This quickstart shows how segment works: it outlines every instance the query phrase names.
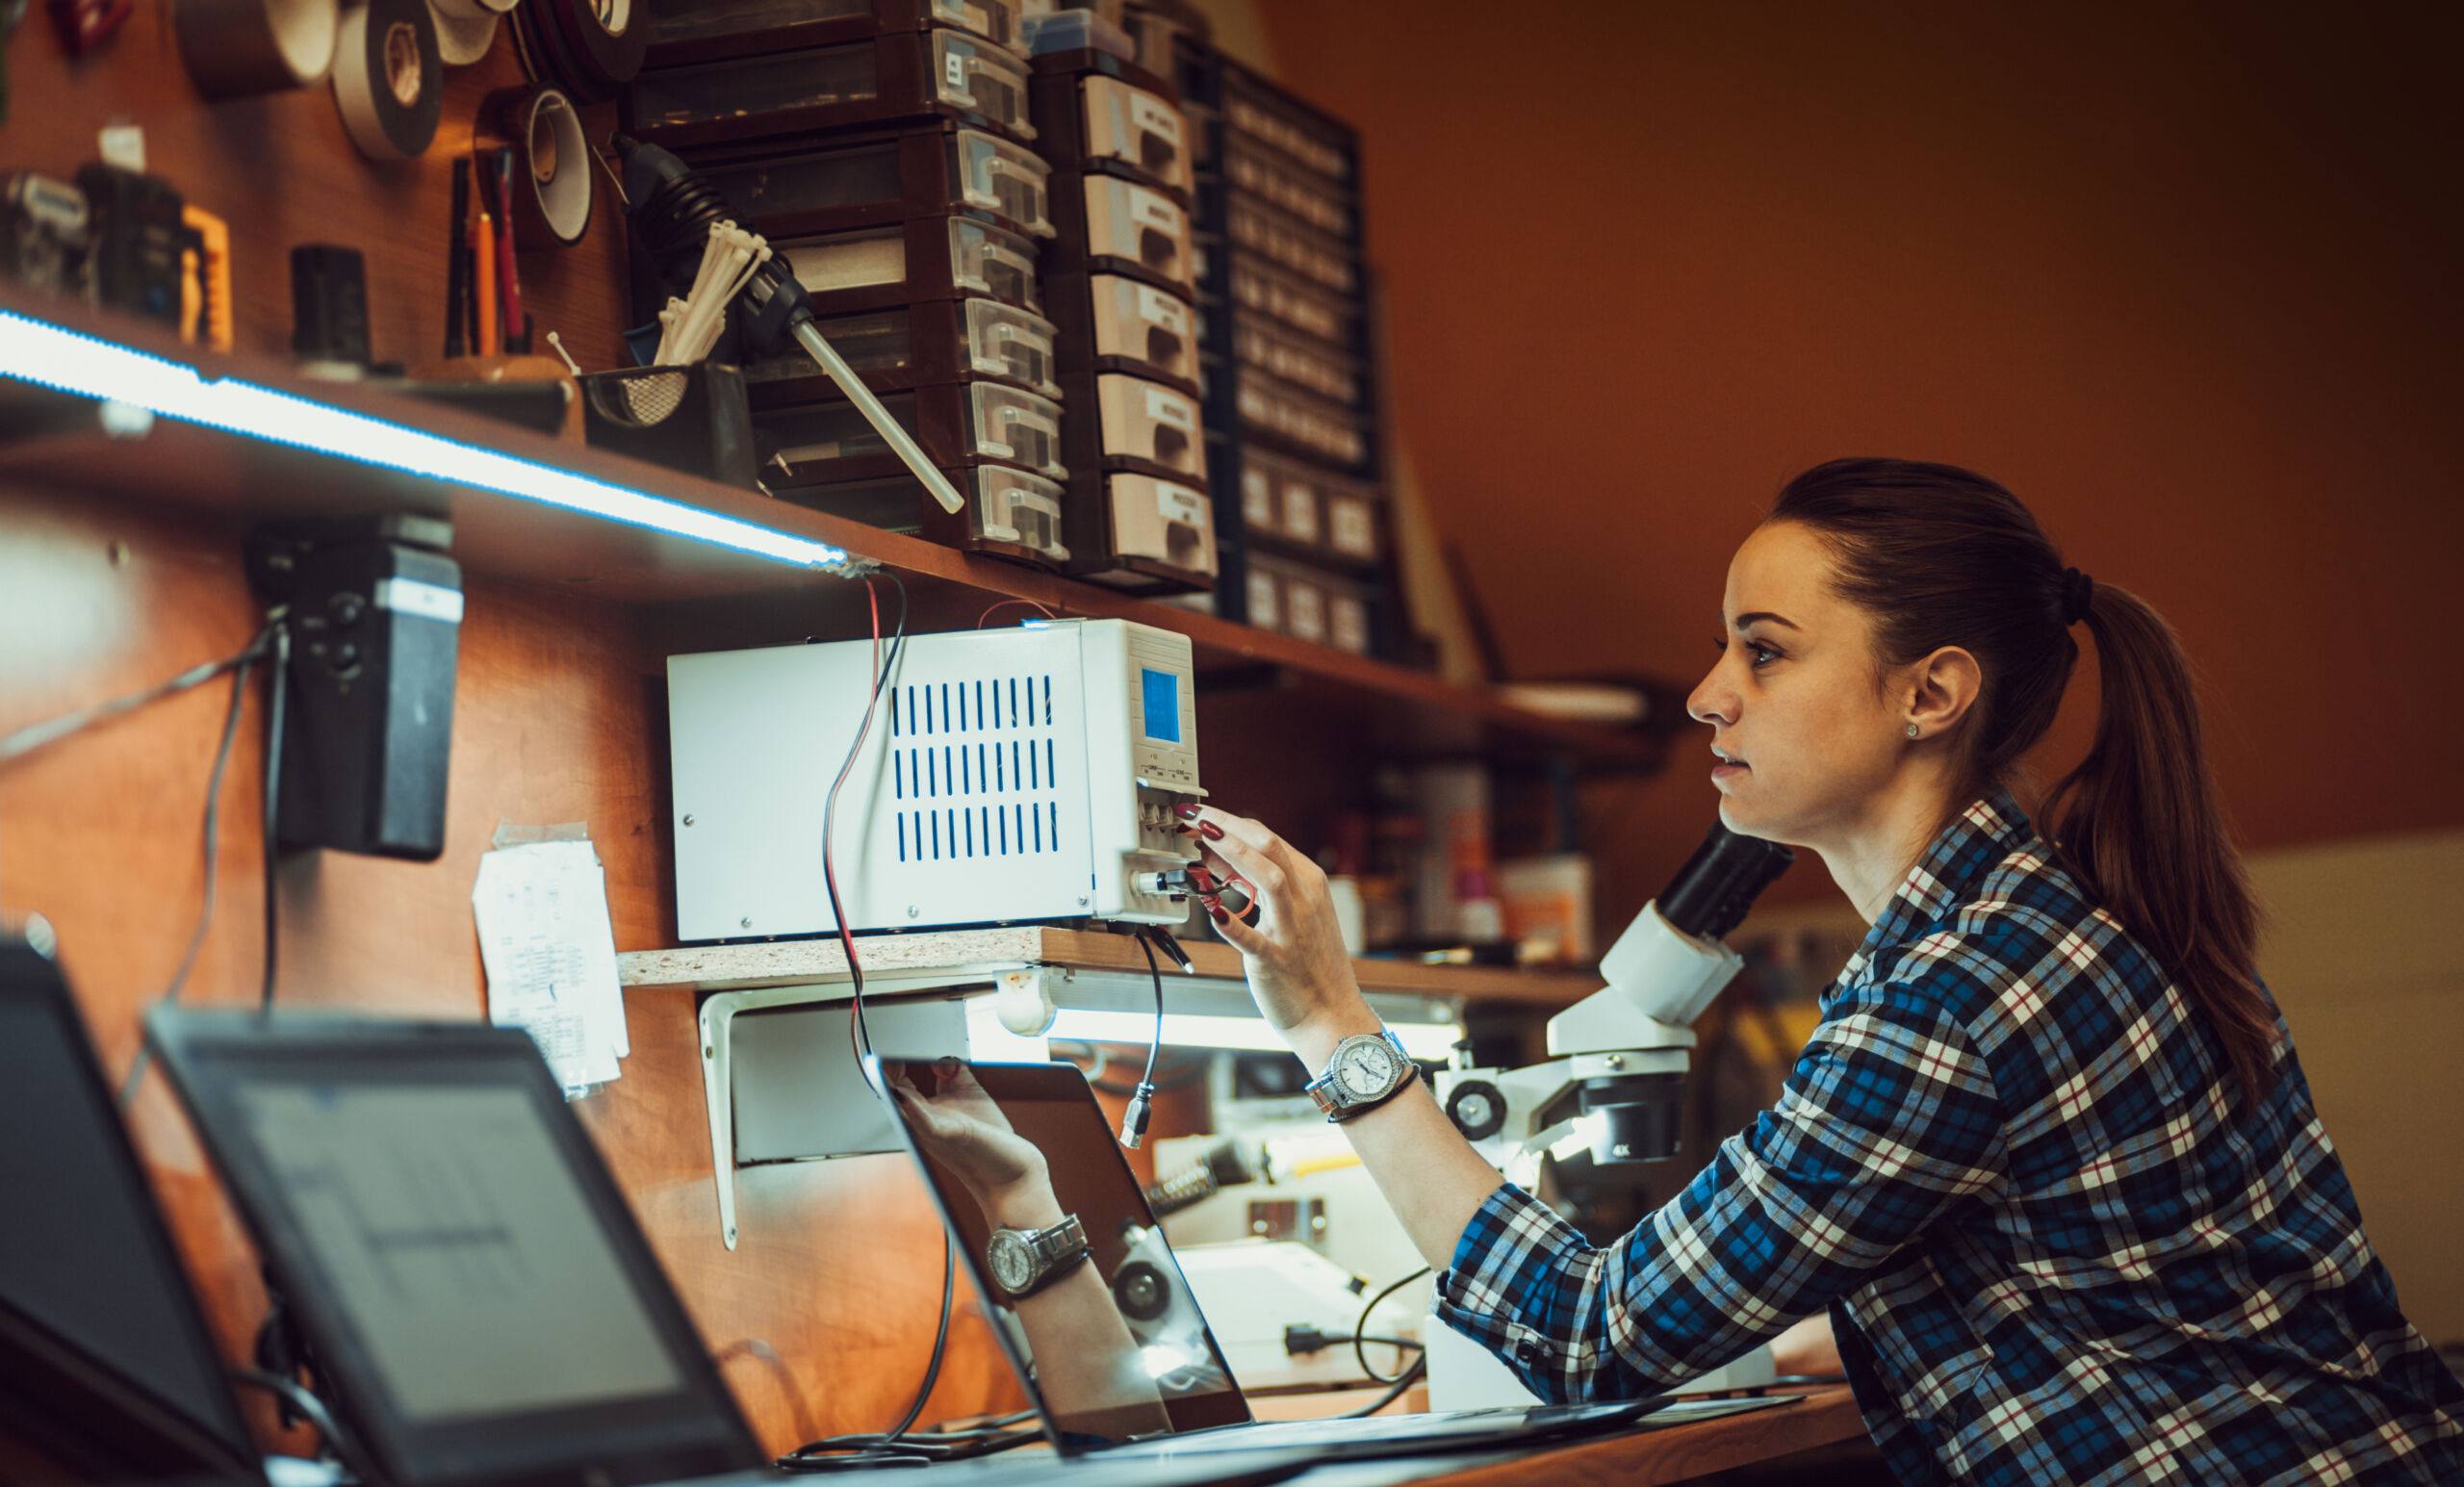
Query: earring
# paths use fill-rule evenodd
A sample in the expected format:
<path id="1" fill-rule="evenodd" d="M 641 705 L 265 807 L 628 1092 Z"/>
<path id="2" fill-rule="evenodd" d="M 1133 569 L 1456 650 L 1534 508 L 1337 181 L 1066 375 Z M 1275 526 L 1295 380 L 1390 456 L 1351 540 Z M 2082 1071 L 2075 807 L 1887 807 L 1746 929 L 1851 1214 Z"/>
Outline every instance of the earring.
<path id="1" fill-rule="evenodd" d="M 1906 734 L 1911 740 L 1919 737 L 1920 728 L 1916 723 L 1911 722 L 1906 727 Z"/>

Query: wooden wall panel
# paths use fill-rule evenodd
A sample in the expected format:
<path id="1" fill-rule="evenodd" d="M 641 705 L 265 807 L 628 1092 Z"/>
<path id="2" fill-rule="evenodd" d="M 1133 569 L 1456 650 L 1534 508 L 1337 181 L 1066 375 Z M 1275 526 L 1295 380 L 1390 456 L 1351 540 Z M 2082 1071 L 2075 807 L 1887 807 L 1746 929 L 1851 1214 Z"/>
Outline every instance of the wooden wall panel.
<path id="1" fill-rule="evenodd" d="M 472 579 L 462 632 L 446 852 L 433 865 L 302 852 L 282 864 L 280 1006 L 452 1018 L 483 1016 L 484 988 L 468 894 L 497 824 L 585 821 L 605 867 L 617 946 L 628 951 L 673 943 L 659 649 L 639 639 L 629 611 L 585 599 Z M 766 1445 L 780 1450 L 818 1434 L 880 1428 L 903 1409 L 924 1367 L 939 1293 L 937 1225 L 920 1182 L 891 1159 L 764 1168 L 742 1175 L 744 1246 L 732 1254 L 720 1243 L 689 993 L 636 990 L 628 1011 L 635 1052 L 619 1082 L 578 1105 Z M 198 839 L 205 781 L 228 692 L 216 683 L 0 766 L 0 914 L 43 913 L 110 1067 L 127 1067 L 144 1008 L 158 996 L 184 945 L 202 892 Z M 0 731 L 141 687 L 245 644 L 256 624 L 235 532 L 192 515 L 138 511 L 0 485 Z M 166 1086 L 149 1078 L 131 1117 L 217 1332 L 236 1360 L 264 1309 L 255 1260 Z M 184 999 L 193 1005 L 249 1005 L 261 970 L 258 699 L 252 690 L 225 784 L 217 918 Z M 1021 1403 L 969 1298 L 964 1299 L 929 1420 Z"/>
<path id="2" fill-rule="evenodd" d="M 210 105 L 194 91 L 179 60 L 167 4 L 139 4 L 116 35 L 88 58 L 67 61 L 47 16 L 32 15 L 6 45 L 12 104 L 0 136 L 0 169 L 37 168 L 64 178 L 97 156 L 97 133 L 106 123 L 136 122 L 145 130 L 149 169 L 231 225 L 238 344 L 250 350 L 286 353 L 292 326 L 288 252 L 299 243 L 328 243 L 358 248 L 368 261 L 372 342 L 376 358 L 416 364 L 441 355 L 451 157 L 469 147 L 482 100 L 490 91 L 525 83 L 505 27 L 480 64 L 446 71 L 443 119 L 436 143 L 419 160 L 377 163 L 362 158 L 344 131 L 329 87 Z M 521 287 L 542 334 L 554 328 L 586 369 L 619 366 L 624 258 L 621 216 L 603 170 L 597 175 L 591 229 L 575 248 L 522 253 Z M 614 127 L 614 107 L 585 111 L 592 138 L 603 141 Z"/>

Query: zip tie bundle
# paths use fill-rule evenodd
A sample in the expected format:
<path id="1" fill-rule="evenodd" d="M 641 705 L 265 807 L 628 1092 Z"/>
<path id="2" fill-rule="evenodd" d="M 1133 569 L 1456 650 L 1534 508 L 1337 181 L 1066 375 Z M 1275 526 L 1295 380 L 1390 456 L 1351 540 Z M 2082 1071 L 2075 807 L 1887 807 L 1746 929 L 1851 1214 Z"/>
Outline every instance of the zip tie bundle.
<path id="1" fill-rule="evenodd" d="M 694 285 L 685 299 L 671 298 L 658 317 L 663 332 L 654 363 L 664 366 L 689 365 L 706 358 L 723 327 L 726 309 L 773 254 L 766 240 L 729 221 L 713 222 Z"/>

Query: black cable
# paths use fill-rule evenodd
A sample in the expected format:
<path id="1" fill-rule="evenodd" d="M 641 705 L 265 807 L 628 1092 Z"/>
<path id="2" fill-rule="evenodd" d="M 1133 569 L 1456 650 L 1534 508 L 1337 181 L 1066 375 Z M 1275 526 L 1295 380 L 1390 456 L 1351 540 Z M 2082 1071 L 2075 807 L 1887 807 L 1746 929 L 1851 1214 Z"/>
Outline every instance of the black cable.
<path id="1" fill-rule="evenodd" d="M 260 655 L 269 636 L 261 630 L 243 651 L 192 668 L 153 687 L 98 704 L 0 735 L 0 763 L 13 759 L 98 723 L 134 711 L 198 686 Z"/>
<path id="2" fill-rule="evenodd" d="M 937 1382 L 954 1308 L 955 1246 L 945 1226 L 943 1293 L 938 1326 L 926 1374 L 917 1395 L 898 1423 L 886 1432 L 828 1437 L 802 1445 L 780 1458 L 775 1465 L 788 1471 L 809 1471 L 902 1464 L 937 1458 L 947 1437 L 908 1435 Z"/>
<path id="3" fill-rule="evenodd" d="M 278 877 L 279 856 L 278 822 L 282 760 L 286 724 L 290 633 L 285 620 L 278 615 L 270 625 L 273 649 L 270 679 L 270 692 L 266 733 L 262 824 L 264 950 L 260 1014 L 270 1014 L 274 1001 L 278 961 Z"/>
<path id="4" fill-rule="evenodd" d="M 1425 1372 L 1426 1358 L 1424 1353 L 1393 1381 L 1390 1388 L 1374 1401 L 1341 1418 L 1365 1418 L 1375 1414 L 1399 1398 Z"/>
<path id="5" fill-rule="evenodd" d="M 826 888 L 851 977 L 851 1039 L 862 1075 L 870 1082 L 872 1047 L 863 1006 L 863 975 L 836 883 L 832 846 L 835 806 L 840 790 L 856 765 L 883 694 L 895 672 L 908 623 L 910 602 L 903 582 L 893 570 L 881 570 L 896 589 L 899 597 L 899 613 L 886 659 L 879 659 L 880 630 L 877 590 L 872 590 L 869 577 L 866 581 L 874 605 L 873 638 L 877 659 L 875 675 L 858 734 L 826 798 L 822 838 L 822 852 Z M 887 1099 L 886 1091 L 876 1087 L 877 1097 Z"/>
<path id="6" fill-rule="evenodd" d="M 199 955 L 217 908 L 219 804 L 226 768 L 231 756 L 244 700 L 246 680 L 266 635 L 262 633 L 234 668 L 231 694 L 218 749 L 209 776 L 202 828 L 204 885 L 200 910 L 184 955 L 156 1006 L 175 1005 Z M 141 1037 L 139 1048 L 118 1095 L 118 1103 L 124 1110 L 133 1100 L 149 1061 L 150 1049 Z"/>
<path id="7" fill-rule="evenodd" d="M 1142 1143 L 1150 1119 L 1152 1099 L 1155 1092 L 1154 1071 L 1162 1038 L 1164 1012 L 1164 999 L 1160 972 L 1149 932 L 1141 931 L 1137 938 L 1149 969 L 1154 991 L 1155 1024 L 1144 1070 L 1124 1110 L 1119 1138 L 1124 1146 L 1135 1149 Z"/>
<path id="8" fill-rule="evenodd" d="M 885 1441 L 894 1441 L 907 1432 L 919 1417 L 935 1385 L 942 1363 L 954 1305 L 955 1246 L 948 1228 L 943 1225 L 944 1268 L 943 1293 L 937 1328 L 924 1381 L 908 1411 L 886 1434 Z"/>
<path id="9" fill-rule="evenodd" d="M 1415 1375 L 1424 1366 L 1425 1354 L 1409 1369 L 1392 1377 L 1380 1373 L 1369 1364 L 1363 1345 L 1367 1340 L 1364 1334 L 1372 1314 L 1382 1301 L 1403 1287 L 1429 1273 L 1431 1267 L 1424 1266 L 1371 1296 L 1356 1321 L 1352 1337 L 1352 1345 L 1356 1360 L 1365 1373 L 1378 1383 L 1397 1384 Z M 1390 1401 L 1396 1395 L 1390 1395 L 1372 1409 Z"/>
<path id="10" fill-rule="evenodd" d="M 230 1370 L 233 1380 L 270 1391 L 311 1424 L 336 1458 L 362 1483 L 377 1481 L 356 1449 L 356 1444 L 344 1432 L 318 1396 L 295 1380 L 262 1369 Z"/>

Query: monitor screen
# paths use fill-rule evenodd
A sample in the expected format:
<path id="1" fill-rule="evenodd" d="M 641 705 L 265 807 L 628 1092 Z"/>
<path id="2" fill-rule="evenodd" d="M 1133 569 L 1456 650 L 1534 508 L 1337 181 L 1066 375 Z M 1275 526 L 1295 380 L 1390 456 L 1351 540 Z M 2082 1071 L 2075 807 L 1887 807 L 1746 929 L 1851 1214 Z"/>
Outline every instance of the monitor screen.
<path id="1" fill-rule="evenodd" d="M 1011 1064 L 889 1060 L 883 1075 L 897 1090 L 901 1119 L 1003 1343 L 1055 1429 L 1090 1444 L 1248 1422 L 1248 1409 L 1100 1108 L 1078 1069 L 1066 1064 Z M 994 1229 L 1025 1215 L 1075 1217 L 1087 1240 L 1089 1258 L 1014 1295 L 1002 1286 L 988 1254 Z M 1047 1192 L 988 1199 L 985 1163 L 1015 1159 L 1020 1141 L 1040 1152 Z"/>
<path id="2" fill-rule="evenodd" d="M 495 1480 L 575 1487 L 680 1478 L 753 1466 L 761 1455 L 612 1177 L 526 1033 L 473 1024 L 417 1024 L 337 1017 L 260 1018 L 196 1013 L 157 1015 L 150 1032 L 346 1418 L 396 1487 Z"/>
<path id="3" fill-rule="evenodd" d="M 13 1334 L 0 1354 L 0 1393 L 24 1405 L 34 1386 L 65 1392 L 64 1371 L 78 1372 L 98 1432 L 127 1440 L 149 1427 L 117 1417 L 167 1408 L 174 1418 L 162 1425 L 170 1436 L 193 1434 L 215 1467 L 251 1463 L 255 1453 L 211 1338 L 64 982 L 55 968 L 23 946 L 0 947 L 0 1328 Z M 147 1448 L 167 1469 L 193 1474 L 204 1463 L 175 1459 L 184 1452 Z M 39 1401 L 50 1412 L 81 1410 L 62 1394 Z M 142 1464 L 131 1458 L 114 1471 L 139 1480 Z M 137 1392 L 114 1403 L 115 1384 Z M 22 1370 L 42 1379 L 6 1377 Z"/>
<path id="4" fill-rule="evenodd" d="M 240 1088 L 240 1107 L 328 1284 L 361 1337 L 398 1412 L 417 1423 L 635 1398 L 673 1392 L 683 1382 L 598 1220 L 523 1090 L 476 1085 L 378 1085 L 270 1082 Z"/>

